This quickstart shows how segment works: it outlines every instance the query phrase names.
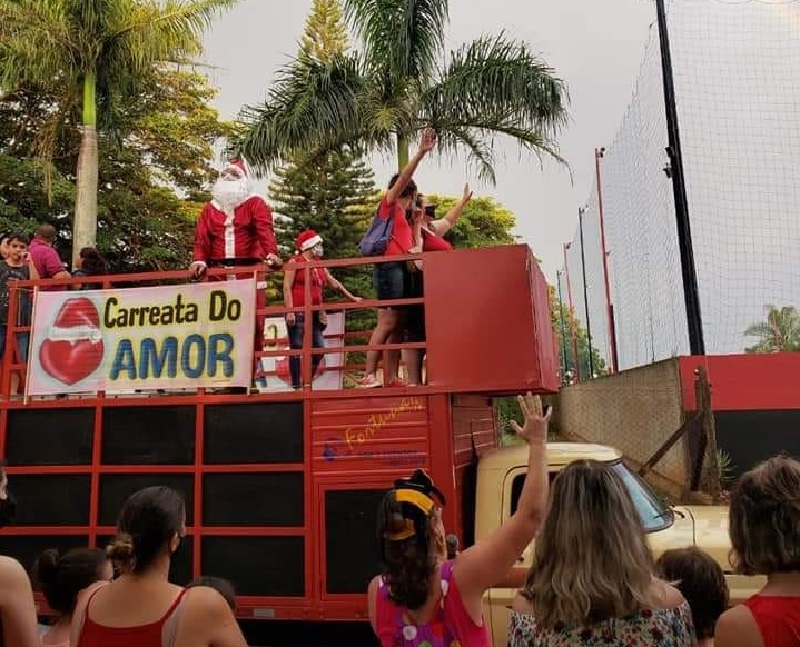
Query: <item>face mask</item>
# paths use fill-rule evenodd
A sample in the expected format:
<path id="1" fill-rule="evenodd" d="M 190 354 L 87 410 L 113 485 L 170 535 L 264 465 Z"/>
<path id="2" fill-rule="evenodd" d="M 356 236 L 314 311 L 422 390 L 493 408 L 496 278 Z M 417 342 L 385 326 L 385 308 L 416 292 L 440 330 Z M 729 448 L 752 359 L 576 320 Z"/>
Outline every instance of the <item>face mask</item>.
<path id="1" fill-rule="evenodd" d="M 324 249 L 322 245 L 321 244 L 314 247 L 313 252 L 314 256 L 318 258 L 322 257 L 324 253 Z"/>
<path id="2" fill-rule="evenodd" d="M 17 505 L 16 500 L 11 493 L 8 493 L 7 499 L 0 500 L 0 527 L 4 527 L 10 525 L 13 521 L 15 517 Z"/>

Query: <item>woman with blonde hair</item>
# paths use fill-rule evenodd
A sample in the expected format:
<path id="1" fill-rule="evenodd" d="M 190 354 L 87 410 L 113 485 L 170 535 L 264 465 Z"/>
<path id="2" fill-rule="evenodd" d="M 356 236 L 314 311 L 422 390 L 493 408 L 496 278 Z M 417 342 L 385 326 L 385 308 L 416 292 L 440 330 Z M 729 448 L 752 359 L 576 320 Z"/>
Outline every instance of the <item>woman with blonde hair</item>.
<path id="1" fill-rule="evenodd" d="M 743 575 L 762 575 L 767 577 L 767 584 L 746 602 L 727 611 L 718 621 L 715 634 L 715 647 L 800 647 L 800 462 L 781 456 L 768 460 L 743 475 L 731 493 L 729 532 L 732 546 L 731 562 L 736 572 Z"/>
<path id="2" fill-rule="evenodd" d="M 514 599 L 509 632 L 509 647 L 623 646 L 628 647 L 693 647 L 696 643 L 690 610 L 680 591 L 653 576 L 654 564 L 641 521 L 623 480 L 608 463 L 581 459 L 565 467 L 554 480 L 548 513 L 534 546 L 533 564 L 524 588 Z"/>
<path id="3" fill-rule="evenodd" d="M 373 579 L 368 588 L 369 619 L 382 647 L 488 647 L 491 643 L 482 616 L 482 602 L 485 591 L 506 576 L 537 531 L 543 517 L 548 487 L 545 451 L 549 412 L 544 412 L 540 400 L 529 395 L 519 399 L 525 418 L 524 428 L 514 424 L 516 433 L 527 441 L 530 449 L 528 469 L 516 512 L 492 535 L 459 553 L 454 560 L 447 560 L 447 543 L 441 515 L 445 500 L 424 471 L 418 470 L 410 479 L 400 479 L 384 498 L 378 516 L 378 538 L 382 548 L 383 574 Z"/>
<path id="4" fill-rule="evenodd" d="M 117 535 L 108 546 L 107 553 L 120 575 L 114 581 L 89 587 L 79 599 L 72 621 L 70 645 L 78 647 L 246 647 L 246 643 L 227 603 L 217 591 L 205 586 L 187 589 L 169 583 L 168 576 L 171 558 L 179 548 L 185 536 L 185 505 L 181 495 L 167 487 L 149 487 L 134 493 L 125 503 L 120 513 L 117 526 Z"/>

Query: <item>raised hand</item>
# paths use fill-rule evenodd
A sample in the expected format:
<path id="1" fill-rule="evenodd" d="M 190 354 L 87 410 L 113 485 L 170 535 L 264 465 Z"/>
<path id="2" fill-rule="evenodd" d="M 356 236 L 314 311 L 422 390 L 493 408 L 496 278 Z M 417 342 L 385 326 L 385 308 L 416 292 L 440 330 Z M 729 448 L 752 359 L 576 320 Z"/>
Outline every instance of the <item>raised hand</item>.
<path id="1" fill-rule="evenodd" d="M 430 152 L 435 148 L 437 140 L 437 136 L 435 130 L 432 128 L 426 128 L 423 133 L 423 134 L 419 149 L 422 153 L 426 154 Z"/>
<path id="2" fill-rule="evenodd" d="M 470 188 L 468 183 L 466 183 L 463 190 L 462 199 L 462 203 L 465 205 L 470 202 L 473 196 L 473 192 Z"/>
<path id="3" fill-rule="evenodd" d="M 551 417 L 552 409 L 549 409 L 545 415 L 541 399 L 538 395 L 534 396 L 529 392 L 524 396 L 516 396 L 524 417 L 524 423 L 522 427 L 515 421 L 510 422 L 516 434 L 524 439 L 529 443 L 539 441 L 546 441 L 549 422 Z"/>

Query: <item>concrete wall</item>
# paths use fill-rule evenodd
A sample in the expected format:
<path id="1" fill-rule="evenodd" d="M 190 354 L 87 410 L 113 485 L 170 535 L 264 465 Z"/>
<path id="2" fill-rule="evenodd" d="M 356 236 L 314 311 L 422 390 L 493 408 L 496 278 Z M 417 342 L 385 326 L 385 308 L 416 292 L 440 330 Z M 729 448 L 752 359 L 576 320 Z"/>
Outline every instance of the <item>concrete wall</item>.
<path id="1" fill-rule="evenodd" d="M 679 361 L 673 359 L 626 371 L 616 375 L 596 379 L 562 389 L 555 401 L 553 425 L 556 431 L 568 439 L 589 441 L 612 446 L 620 450 L 632 466 L 637 467 L 649 459 L 682 423 L 681 383 Z M 655 467 L 650 480 L 657 486 L 676 496 L 680 495 L 684 485 L 686 472 L 684 443 L 681 439 Z"/>

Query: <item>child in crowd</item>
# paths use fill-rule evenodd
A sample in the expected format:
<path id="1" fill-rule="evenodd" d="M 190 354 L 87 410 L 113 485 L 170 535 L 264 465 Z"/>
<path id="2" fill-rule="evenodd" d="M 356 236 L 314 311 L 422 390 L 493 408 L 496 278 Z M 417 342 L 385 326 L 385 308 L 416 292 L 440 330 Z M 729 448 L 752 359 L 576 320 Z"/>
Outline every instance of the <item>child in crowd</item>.
<path id="1" fill-rule="evenodd" d="M 667 550 L 659 558 L 656 565 L 659 576 L 679 589 L 689 604 L 698 641 L 698 647 L 713 647 L 714 629 L 719 618 L 729 605 L 729 589 L 721 566 L 708 554 L 699 548 L 692 546 L 686 548 Z"/>
<path id="2" fill-rule="evenodd" d="M 225 600 L 228 604 L 232 612 L 236 613 L 236 593 L 233 584 L 228 580 L 221 578 L 209 576 L 200 576 L 186 586 L 187 589 L 201 586 L 215 589 Z"/>
<path id="3" fill-rule="evenodd" d="M 15 312 L 10 312 L 11 283 L 15 280 L 28 280 L 40 278 L 35 266 L 28 252 L 28 239 L 25 235 L 18 233 L 11 233 L 7 239 L 7 256 L 0 261 L 0 360 L 4 356 L 8 339 L 8 327 L 11 320 L 17 325 L 29 326 L 31 322 L 31 290 L 19 290 Z M 17 332 L 16 338 L 19 354 L 18 360 L 25 363 L 27 360 L 30 332 Z M 11 393 L 19 393 L 19 374 L 14 372 L 11 379 Z"/>
<path id="4" fill-rule="evenodd" d="M 76 606 L 79 593 L 84 589 L 97 582 L 110 580 L 113 576 L 113 568 L 104 550 L 95 548 L 77 548 L 62 554 L 56 549 L 50 549 L 41 554 L 34 566 L 34 579 L 40 587 L 50 608 L 58 614 L 55 624 L 48 628 L 42 637 L 42 645 L 49 647 L 68 647 L 72 617 Z"/>

